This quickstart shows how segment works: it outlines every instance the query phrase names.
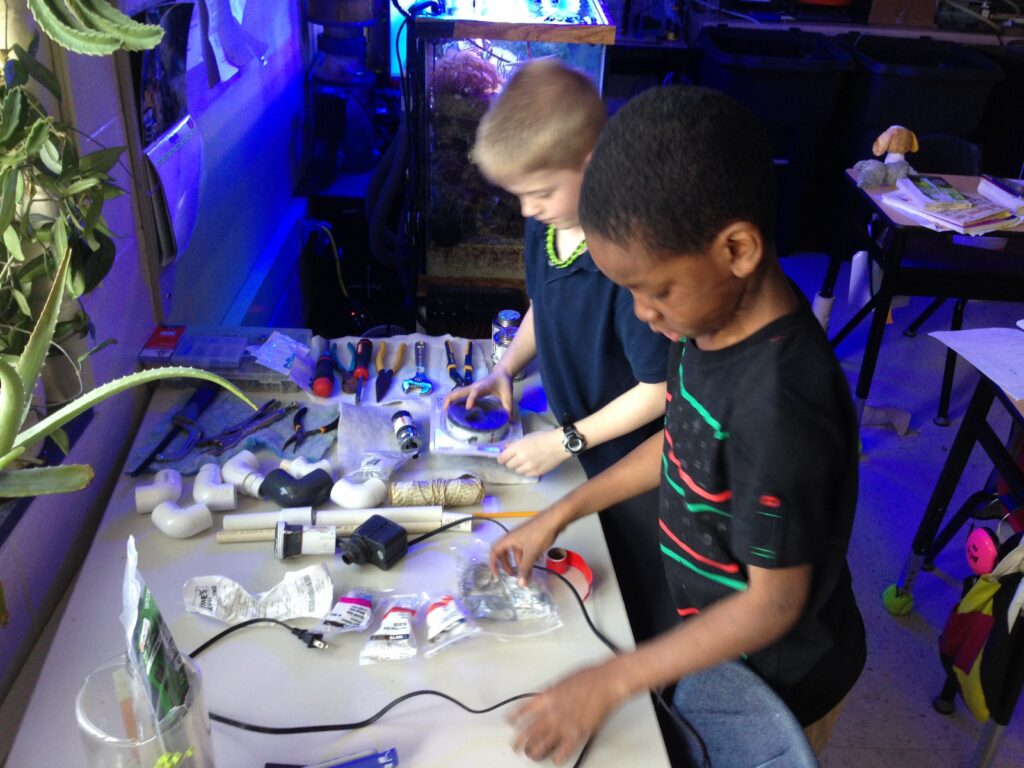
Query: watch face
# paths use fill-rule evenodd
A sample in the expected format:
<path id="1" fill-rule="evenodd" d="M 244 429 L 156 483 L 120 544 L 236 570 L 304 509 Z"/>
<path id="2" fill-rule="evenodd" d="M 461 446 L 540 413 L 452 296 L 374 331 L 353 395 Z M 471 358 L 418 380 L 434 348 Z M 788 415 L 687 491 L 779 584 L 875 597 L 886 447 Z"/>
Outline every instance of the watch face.
<path id="1" fill-rule="evenodd" d="M 573 454 L 579 454 L 583 449 L 584 443 L 580 435 L 575 432 L 568 432 L 563 439 L 563 445 L 567 451 Z"/>

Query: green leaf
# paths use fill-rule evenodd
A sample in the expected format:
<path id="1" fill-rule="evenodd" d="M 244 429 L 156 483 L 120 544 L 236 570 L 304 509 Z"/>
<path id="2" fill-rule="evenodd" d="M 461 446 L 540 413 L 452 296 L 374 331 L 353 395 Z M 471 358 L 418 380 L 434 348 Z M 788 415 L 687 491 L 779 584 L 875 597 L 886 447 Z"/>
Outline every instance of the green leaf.
<path id="1" fill-rule="evenodd" d="M 88 485 L 94 477 L 94 470 L 88 465 L 76 465 L 72 464 L 50 467 L 28 468 L 0 471 L 0 498 L 15 498 L 64 493 L 80 490 Z"/>
<path id="2" fill-rule="evenodd" d="M 24 421 L 24 417 L 20 413 L 24 392 L 21 380 L 15 368 L 0 358 L 0 452 L 6 454 L 10 452 L 19 429 Z"/>
<path id="3" fill-rule="evenodd" d="M 59 265 L 46 301 L 21 355 L 16 369 L 24 391 L 22 399 L 19 426 L 26 418 L 30 404 L 30 395 L 38 379 L 51 343 L 64 295 L 64 290 L 71 259 L 71 252 L 68 246 L 66 228 L 62 219 L 58 219 L 53 226 L 53 236 L 52 251 L 59 260 Z"/>
<path id="4" fill-rule="evenodd" d="M 124 145 L 119 147 L 107 148 L 90 153 L 82 157 L 79 162 L 79 168 L 82 174 L 107 173 L 117 164 L 126 148 Z"/>
<path id="5" fill-rule="evenodd" d="M 58 428 L 49 434 L 48 437 L 55 443 L 66 457 L 70 451 L 70 439 L 66 431 L 62 428 Z"/>
<path id="6" fill-rule="evenodd" d="M 67 187 L 66 192 L 67 195 L 76 195 L 95 187 L 99 186 L 100 182 L 97 178 L 83 178 L 74 182 Z"/>
<path id="7" fill-rule="evenodd" d="M 74 244 L 71 267 L 69 273 L 68 289 L 71 295 L 76 298 L 86 294 L 93 290 L 109 272 L 113 264 L 116 254 L 116 247 L 112 240 L 98 231 L 95 235 L 99 247 L 92 252 L 83 240 L 79 240 Z"/>
<path id="8" fill-rule="evenodd" d="M 19 88 L 9 88 L 4 96 L 2 105 L 0 105 L 0 143 L 6 145 L 15 140 L 20 141 L 21 137 L 16 134 L 21 122 L 23 101 L 23 91 Z"/>
<path id="9" fill-rule="evenodd" d="M 119 342 L 113 338 L 109 338 L 77 357 L 77 361 L 78 365 L 82 365 L 88 358 L 96 354 L 109 346 L 115 345 Z"/>
<path id="10" fill-rule="evenodd" d="M 61 99 L 61 91 L 59 83 L 55 75 L 18 44 L 13 44 L 12 50 L 29 76 L 38 82 L 58 99 Z"/>
<path id="11" fill-rule="evenodd" d="M 40 153 L 45 142 L 47 142 L 51 127 L 53 122 L 52 118 L 48 117 L 40 119 L 35 122 L 30 130 L 25 146 L 25 150 L 28 155 L 32 156 Z"/>
<path id="12" fill-rule="evenodd" d="M 8 226 L 3 232 L 3 241 L 10 254 L 16 261 L 23 262 L 25 258 L 22 250 L 20 234 L 14 226 Z"/>
<path id="13" fill-rule="evenodd" d="M 81 27 L 74 18 L 68 14 L 62 2 L 51 0 L 27 0 L 27 5 L 41 30 L 52 40 L 62 47 L 75 52 L 87 55 L 107 55 L 117 50 L 120 46 L 116 36 Z"/>
<path id="14" fill-rule="evenodd" d="M 161 380 L 183 377 L 200 379 L 216 383 L 238 397 L 255 410 L 255 404 L 234 385 L 216 374 L 194 368 L 172 366 L 143 371 L 127 375 L 103 385 L 79 397 L 18 435 L 9 454 L 0 456 L 0 467 L 6 466 L 11 453 L 34 443 L 47 435 L 54 429 L 62 426 L 85 411 L 113 395 L 127 390 L 135 386 Z M 2 388 L 0 388 L 0 400 L 2 400 Z"/>
<path id="15" fill-rule="evenodd" d="M 20 172 L 16 170 L 3 171 L 2 183 L 0 183 L 0 215 L 0 231 L 3 231 L 10 227 L 13 220 L 16 207 L 18 181 L 20 177 Z"/>
<path id="16" fill-rule="evenodd" d="M 56 147 L 51 140 L 46 140 L 43 144 L 40 150 L 40 158 L 43 163 L 50 171 L 56 175 L 60 175 L 63 167 L 60 154 Z"/>
<path id="17" fill-rule="evenodd" d="M 31 317 L 31 310 L 25 295 L 17 288 L 10 288 L 11 293 L 23 314 L 28 317 Z"/>

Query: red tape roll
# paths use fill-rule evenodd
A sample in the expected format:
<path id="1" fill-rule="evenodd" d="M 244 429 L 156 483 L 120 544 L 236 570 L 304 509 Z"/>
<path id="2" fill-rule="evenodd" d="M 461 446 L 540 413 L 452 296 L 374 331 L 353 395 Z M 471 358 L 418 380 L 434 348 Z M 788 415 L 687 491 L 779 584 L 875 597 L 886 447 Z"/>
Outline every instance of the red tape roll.
<path id="1" fill-rule="evenodd" d="M 586 600 L 589 596 L 593 580 L 593 573 L 590 567 L 582 556 L 574 551 L 562 548 L 556 547 L 548 550 L 546 558 L 546 567 L 552 571 L 563 576 L 573 584 L 582 599 Z"/>

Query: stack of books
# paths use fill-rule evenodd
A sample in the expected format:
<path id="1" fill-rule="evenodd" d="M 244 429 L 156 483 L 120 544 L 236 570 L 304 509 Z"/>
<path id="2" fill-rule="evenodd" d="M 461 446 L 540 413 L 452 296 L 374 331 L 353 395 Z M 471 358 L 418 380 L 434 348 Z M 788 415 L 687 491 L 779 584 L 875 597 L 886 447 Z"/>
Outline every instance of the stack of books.
<path id="1" fill-rule="evenodd" d="M 967 235 L 979 235 L 992 231 L 1016 226 L 1021 222 L 1016 210 L 980 194 L 968 193 L 957 189 L 941 176 L 929 175 L 911 175 L 898 181 L 896 190 L 882 194 L 881 198 L 884 203 L 939 231 L 948 230 Z"/>
<path id="2" fill-rule="evenodd" d="M 978 193 L 994 203 L 1005 206 L 1018 216 L 1024 216 L 1024 180 L 1019 179 L 1001 178 L 983 174 L 978 184 Z"/>

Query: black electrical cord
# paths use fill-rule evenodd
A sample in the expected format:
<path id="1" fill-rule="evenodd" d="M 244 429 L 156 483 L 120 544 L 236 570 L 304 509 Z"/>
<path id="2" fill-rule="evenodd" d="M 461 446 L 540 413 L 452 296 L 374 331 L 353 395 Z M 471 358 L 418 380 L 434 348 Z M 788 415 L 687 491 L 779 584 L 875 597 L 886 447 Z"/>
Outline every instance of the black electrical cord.
<path id="1" fill-rule="evenodd" d="M 391 701 L 370 717 L 357 722 L 308 726 L 276 727 L 255 725 L 211 712 L 209 716 L 211 720 L 243 730 L 272 735 L 289 735 L 338 731 L 357 730 L 372 725 L 400 703 L 419 696 L 435 696 L 446 700 L 472 714 L 485 714 L 517 701 L 535 696 L 535 692 L 519 694 L 482 709 L 475 709 L 442 692 L 430 689 L 421 689 L 404 694 Z M 260 623 L 269 623 L 284 627 L 310 647 L 323 648 L 322 635 L 298 628 L 273 618 L 255 618 L 230 626 L 207 640 L 189 654 L 194 659 L 221 639 L 239 630 Z M 562 581 L 576 600 L 584 619 L 594 636 L 614 654 L 621 654 L 621 649 L 597 628 L 575 586 L 563 575 L 542 565 L 534 565 L 535 569 L 552 574 Z M 690 723 L 664 701 L 662 690 L 654 691 L 656 700 L 674 721 L 693 736 L 700 746 L 702 754 L 702 768 L 711 768 L 710 758 L 704 741 Z M 409 546 L 422 541 L 465 522 L 461 519 L 443 525 L 410 541 Z M 572 768 L 580 768 L 593 742 L 593 734 L 585 743 Z M 495 524 L 507 533 L 510 529 L 498 520 L 482 515 L 470 515 L 471 519 L 484 520 Z"/>

